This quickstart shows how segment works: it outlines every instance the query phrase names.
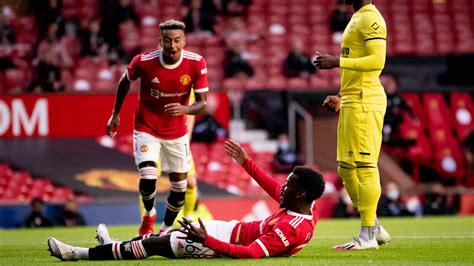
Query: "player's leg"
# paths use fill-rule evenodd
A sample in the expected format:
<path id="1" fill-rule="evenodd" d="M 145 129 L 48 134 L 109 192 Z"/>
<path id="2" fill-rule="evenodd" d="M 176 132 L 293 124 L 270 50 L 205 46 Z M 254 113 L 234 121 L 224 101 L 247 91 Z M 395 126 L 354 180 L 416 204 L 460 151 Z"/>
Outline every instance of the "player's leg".
<path id="1" fill-rule="evenodd" d="M 355 207 L 360 210 L 362 198 L 361 189 L 368 189 L 367 184 L 373 179 L 367 178 L 363 179 L 364 184 L 361 184 L 361 180 L 359 174 L 356 162 L 359 158 L 360 152 L 364 152 L 361 148 L 361 144 L 366 138 L 366 127 L 367 121 L 366 114 L 361 108 L 343 107 L 340 109 L 338 128 L 337 159 L 339 164 L 338 171 L 343 181 L 345 187 Z M 365 237 L 361 239 L 360 235 L 349 242 L 339 245 L 333 247 L 334 250 L 346 250 L 379 248 L 374 238 L 373 241 L 367 241 Z M 367 198 L 365 198 L 362 209 L 366 208 L 367 202 Z M 368 230 L 362 226 L 361 227 L 361 234 Z M 375 217 L 373 217 L 372 222 L 375 222 Z"/>
<path id="2" fill-rule="evenodd" d="M 145 211 L 139 231 L 139 235 L 141 235 L 153 233 L 153 227 L 156 217 L 156 211 L 154 207 L 156 192 L 156 183 L 158 175 L 157 159 L 159 158 L 160 150 L 161 147 L 158 139 L 148 134 L 141 132 L 134 131 L 134 147 L 135 161 L 140 175 L 139 190 L 141 198 Z"/>
<path id="3" fill-rule="evenodd" d="M 188 172 L 187 183 L 187 187 L 185 195 L 185 203 L 183 209 L 183 216 L 189 219 L 189 220 L 193 220 L 194 219 L 194 215 L 193 215 L 197 200 L 198 193 L 197 182 L 197 175 L 195 166 L 192 154 L 191 153 L 190 160 L 190 171 Z"/>
<path id="4" fill-rule="evenodd" d="M 183 207 L 185 200 L 185 194 L 187 186 L 187 174 L 189 170 L 189 158 L 190 154 L 189 149 L 189 138 L 187 134 L 182 137 L 174 140 L 170 140 L 162 141 L 162 153 L 163 161 L 166 161 L 166 165 L 168 169 L 170 182 L 170 192 L 167 201 L 167 206 L 163 223 L 160 229 L 160 235 L 166 234 L 170 229 L 173 224 L 176 217 Z M 163 167 L 164 169 L 164 162 Z"/>
<path id="5" fill-rule="evenodd" d="M 376 240 L 379 244 L 387 244 L 390 240 L 390 236 L 386 230 L 379 224 L 376 214 L 377 206 L 381 193 L 380 178 L 377 164 L 382 142 L 382 132 L 384 112 L 380 111 L 371 111 L 366 113 L 366 138 L 361 138 L 361 150 L 365 151 L 361 155 L 357 163 L 357 173 L 360 183 L 359 193 L 360 193 L 359 211 L 361 214 L 361 231 L 360 238 L 368 237 L 370 239 L 374 236 Z"/>
<path id="6" fill-rule="evenodd" d="M 137 260 L 156 255 L 171 258 L 176 258 L 171 248 L 170 239 L 170 235 L 167 235 L 159 237 L 155 235 L 147 238 L 138 237 L 129 241 L 110 243 L 112 244 L 101 245 L 91 248 L 76 247 L 68 245 L 54 238 L 48 238 L 48 245 L 51 255 L 65 261 L 78 260 Z"/>

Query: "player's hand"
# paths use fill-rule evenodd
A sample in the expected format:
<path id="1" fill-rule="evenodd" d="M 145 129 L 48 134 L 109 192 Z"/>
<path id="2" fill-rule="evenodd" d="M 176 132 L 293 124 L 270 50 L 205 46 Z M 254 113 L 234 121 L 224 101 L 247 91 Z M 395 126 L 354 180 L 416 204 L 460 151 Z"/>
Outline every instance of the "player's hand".
<path id="1" fill-rule="evenodd" d="M 198 220 L 200 227 L 197 227 L 192 224 L 189 220 L 183 217 L 182 221 L 178 220 L 178 221 L 182 226 L 183 227 L 177 230 L 186 235 L 186 237 L 179 237 L 177 238 L 184 239 L 188 239 L 194 242 L 200 243 L 204 243 L 205 240 L 207 236 L 208 235 L 205 227 L 201 219 L 199 217 Z"/>
<path id="2" fill-rule="evenodd" d="M 340 99 L 339 97 L 335 95 L 330 95 L 332 96 L 327 96 L 327 97 L 324 102 L 323 105 L 325 107 L 329 110 L 334 112 L 338 112 L 340 108 Z"/>
<path id="3" fill-rule="evenodd" d="M 171 103 L 164 106 L 165 107 L 165 111 L 168 115 L 173 116 L 178 116 L 187 114 L 187 106 L 182 105 L 179 103 Z"/>
<path id="4" fill-rule="evenodd" d="M 318 52 L 316 52 L 316 58 L 313 62 L 317 69 L 330 69 L 341 66 L 340 65 L 340 61 L 339 57 L 337 57 L 325 54 L 321 54 Z"/>
<path id="5" fill-rule="evenodd" d="M 245 160 L 249 157 L 246 151 L 241 147 L 239 143 L 236 142 L 231 139 L 228 139 L 225 143 L 225 147 L 226 153 L 234 159 L 237 163 L 242 164 L 243 164 Z"/>
<path id="6" fill-rule="evenodd" d="M 117 133 L 118 128 L 120 125 L 120 119 L 118 115 L 114 115 L 112 114 L 108 121 L 107 125 L 106 130 L 107 135 L 113 138 Z"/>

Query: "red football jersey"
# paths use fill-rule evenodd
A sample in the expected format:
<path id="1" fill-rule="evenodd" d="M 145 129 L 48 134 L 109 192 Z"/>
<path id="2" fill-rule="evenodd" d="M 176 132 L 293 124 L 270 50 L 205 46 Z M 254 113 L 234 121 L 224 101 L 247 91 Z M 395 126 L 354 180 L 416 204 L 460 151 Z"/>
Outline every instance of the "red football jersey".
<path id="1" fill-rule="evenodd" d="M 236 225 L 233 231 L 230 243 L 225 243 L 209 236 L 205 240 L 204 245 L 223 255 L 240 258 L 257 258 L 275 256 L 290 256 L 295 254 L 301 250 L 312 238 L 317 220 L 317 212 L 310 215 L 299 214 L 282 208 L 279 212 L 273 214 L 262 221 L 248 222 L 242 222 Z M 251 160 L 246 160 L 243 165 L 246 170 L 272 198 L 279 202 L 281 187 L 274 179 L 266 173 Z"/>
<path id="2" fill-rule="evenodd" d="M 164 62 L 162 58 L 162 49 L 152 52 L 138 55 L 133 58 L 127 69 L 127 77 L 131 81 L 141 78 L 140 85 L 139 103 L 136 110 L 135 116 L 134 129 L 138 131 L 145 132 L 157 137 L 164 139 L 175 139 L 187 134 L 186 115 L 178 116 L 170 116 L 164 110 L 165 105 L 171 103 L 179 103 L 187 106 L 191 90 L 194 89 L 195 93 L 208 92 L 207 68 L 205 60 L 202 56 L 188 51 L 182 50 L 180 61 L 170 66 Z"/>

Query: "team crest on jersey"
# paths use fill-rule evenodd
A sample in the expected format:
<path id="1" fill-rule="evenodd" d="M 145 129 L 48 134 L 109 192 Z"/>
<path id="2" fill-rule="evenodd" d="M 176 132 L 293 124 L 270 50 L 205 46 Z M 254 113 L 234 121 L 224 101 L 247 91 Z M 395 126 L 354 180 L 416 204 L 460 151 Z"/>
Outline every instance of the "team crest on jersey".
<path id="1" fill-rule="evenodd" d="M 180 80 L 181 84 L 186 86 L 187 85 L 191 82 L 191 77 L 189 75 L 185 74 L 181 76 Z"/>
<path id="2" fill-rule="evenodd" d="M 147 145 L 143 145 L 140 147 L 140 151 L 143 152 L 143 153 L 148 151 L 148 146 Z"/>

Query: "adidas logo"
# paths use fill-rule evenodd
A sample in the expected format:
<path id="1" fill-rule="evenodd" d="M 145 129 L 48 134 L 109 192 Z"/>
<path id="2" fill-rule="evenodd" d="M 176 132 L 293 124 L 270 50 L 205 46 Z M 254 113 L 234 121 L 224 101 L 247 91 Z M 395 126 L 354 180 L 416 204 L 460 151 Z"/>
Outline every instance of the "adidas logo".
<path id="1" fill-rule="evenodd" d="M 160 83 L 159 79 L 156 77 L 153 79 L 152 78 L 152 83 Z"/>

